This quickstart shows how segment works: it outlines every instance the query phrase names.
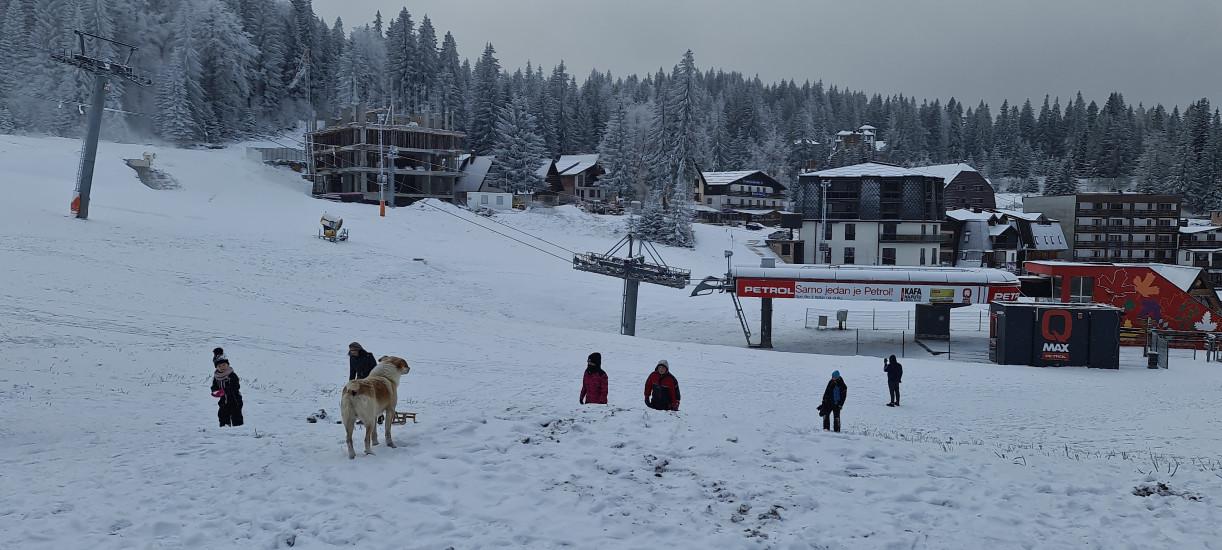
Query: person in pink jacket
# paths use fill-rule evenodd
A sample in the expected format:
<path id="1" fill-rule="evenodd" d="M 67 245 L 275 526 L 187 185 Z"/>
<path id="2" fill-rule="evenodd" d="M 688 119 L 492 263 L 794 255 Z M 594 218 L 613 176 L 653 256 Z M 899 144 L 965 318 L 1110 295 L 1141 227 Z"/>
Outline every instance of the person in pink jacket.
<path id="1" fill-rule="evenodd" d="M 608 377 L 601 367 L 601 353 L 595 352 L 589 355 L 579 399 L 581 404 L 606 404 L 608 391 Z"/>

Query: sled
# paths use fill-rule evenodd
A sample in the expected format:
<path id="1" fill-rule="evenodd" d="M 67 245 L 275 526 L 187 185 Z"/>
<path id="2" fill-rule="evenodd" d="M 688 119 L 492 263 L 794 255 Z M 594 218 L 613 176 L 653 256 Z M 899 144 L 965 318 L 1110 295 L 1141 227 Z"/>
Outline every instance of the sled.
<path id="1" fill-rule="evenodd" d="M 318 235 L 318 239 L 327 240 L 334 243 L 348 240 L 348 229 L 342 228 L 343 222 L 342 218 L 325 214 L 319 219 L 322 226 L 319 230 Z"/>
<path id="2" fill-rule="evenodd" d="M 416 419 L 417 415 L 416 413 L 396 412 L 393 424 L 402 425 L 406 424 L 409 419 L 414 423 L 418 423 Z"/>

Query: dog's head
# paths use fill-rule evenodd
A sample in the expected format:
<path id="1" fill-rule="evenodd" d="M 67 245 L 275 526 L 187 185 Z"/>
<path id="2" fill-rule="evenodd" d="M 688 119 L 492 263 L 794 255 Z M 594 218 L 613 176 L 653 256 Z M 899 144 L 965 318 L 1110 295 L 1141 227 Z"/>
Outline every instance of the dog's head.
<path id="1" fill-rule="evenodd" d="M 394 356 L 381 356 L 378 361 L 378 366 L 374 369 L 379 371 L 390 377 L 393 375 L 393 379 L 397 381 L 400 376 L 406 374 L 410 371 L 410 367 L 404 359 Z"/>

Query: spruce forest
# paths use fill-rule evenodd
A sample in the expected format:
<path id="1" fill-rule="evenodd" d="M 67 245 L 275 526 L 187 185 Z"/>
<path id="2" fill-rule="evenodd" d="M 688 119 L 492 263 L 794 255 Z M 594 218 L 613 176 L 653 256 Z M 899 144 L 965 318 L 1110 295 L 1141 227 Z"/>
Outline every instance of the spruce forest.
<path id="1" fill-rule="evenodd" d="M 599 152 L 608 171 L 607 184 L 632 197 L 667 199 L 693 170 L 763 169 L 788 185 L 812 161 L 820 168 L 862 159 L 829 156 L 836 132 L 873 124 L 887 147 L 870 158 L 905 165 L 968 162 L 992 178 L 1001 191 L 1055 194 L 1073 191 L 1086 178 L 1114 188 L 1179 192 L 1194 197 L 1197 210 L 1222 208 L 1222 116 L 1205 98 L 1184 107 L 1127 103 L 1119 91 L 1102 98 L 1058 94 L 995 105 L 853 91 L 818 81 L 766 83 L 740 72 L 698 68 L 692 53 L 675 52 L 675 67 L 644 75 L 570 74 L 561 59 L 515 68 L 502 67 L 491 43 L 475 61 L 461 58 L 455 36 L 439 32 L 427 16 L 418 19 L 406 9 L 355 27 L 318 19 L 309 0 L 0 0 L 0 131 L 79 136 L 91 80 L 48 56 L 77 48 L 73 29 L 83 29 L 140 47 L 131 64 L 155 83 L 147 88 L 110 83 L 103 136 L 120 140 L 158 138 L 181 145 L 222 144 L 250 137 L 280 134 L 299 127 L 313 107 L 322 119 L 358 103 L 432 114 L 467 133 L 470 150 L 507 160 L 499 177 L 529 185 L 531 159 L 568 154 Z"/>

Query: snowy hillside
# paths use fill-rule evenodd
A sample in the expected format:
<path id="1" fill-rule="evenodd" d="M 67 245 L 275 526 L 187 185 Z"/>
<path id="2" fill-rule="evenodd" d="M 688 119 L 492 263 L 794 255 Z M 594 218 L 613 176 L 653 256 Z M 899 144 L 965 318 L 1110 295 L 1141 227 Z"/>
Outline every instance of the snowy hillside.
<path id="1" fill-rule="evenodd" d="M 571 208 L 498 214 L 494 222 L 438 202 L 397 209 L 381 220 L 373 207 L 314 200 L 299 176 L 249 162 L 238 148 L 210 152 L 102 143 L 89 221 L 68 217 L 78 141 L 0 136 L 0 345 L 6 364 L 0 374 L 0 539 L 13 548 L 817 548 L 1216 548 L 1222 490 L 1222 418 L 1217 414 L 1222 368 L 1179 355 L 1168 372 L 1139 369 L 1132 349 L 1121 371 L 1012 367 L 906 357 L 902 408 L 888 408 L 880 359 L 749 350 L 726 296 L 687 297 L 690 292 L 642 285 L 637 338 L 618 336 L 620 282 L 571 269 L 571 252 L 604 251 L 618 241 L 624 218 L 591 216 Z M 403 380 L 400 409 L 419 413 L 420 423 L 396 428 L 398 447 L 348 461 L 340 425 L 304 421 L 321 407 L 334 417 L 347 372 L 346 345 L 355 339 L 375 353 L 404 356 L 413 368 Z M 699 277 L 724 273 L 726 248 L 738 263 L 757 264 L 761 253 L 750 243 L 768 233 L 697 226 L 695 250 L 661 249 L 665 259 Z M 223 345 L 244 385 L 246 426 L 217 429 L 208 352 Z M 653 364 L 667 358 L 683 389 L 681 412 L 647 411 L 641 389 Z M 850 389 L 842 434 L 823 433 L 814 410 L 833 369 L 841 370 Z M 802 327 L 806 304 L 778 304 L 776 339 L 782 349 L 821 349 L 823 335 Z M 610 380 L 610 406 L 580 406 L 577 399 L 586 356 L 601 351 Z M 154 192 L 120 161 L 147 151 L 156 152 L 155 166 L 176 178 L 181 189 Z M 314 238 L 322 211 L 344 216 L 352 240 L 334 245 Z M 1135 487 L 1163 482 L 1176 494 L 1135 496 Z M 500 231 L 551 253 L 526 247 L 488 229 Z"/>

